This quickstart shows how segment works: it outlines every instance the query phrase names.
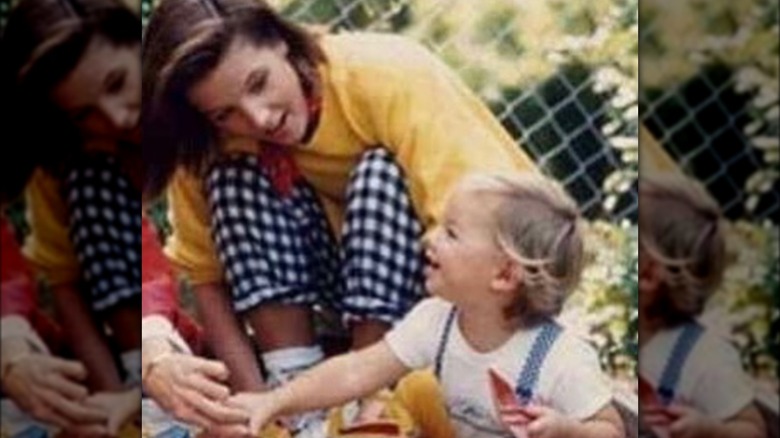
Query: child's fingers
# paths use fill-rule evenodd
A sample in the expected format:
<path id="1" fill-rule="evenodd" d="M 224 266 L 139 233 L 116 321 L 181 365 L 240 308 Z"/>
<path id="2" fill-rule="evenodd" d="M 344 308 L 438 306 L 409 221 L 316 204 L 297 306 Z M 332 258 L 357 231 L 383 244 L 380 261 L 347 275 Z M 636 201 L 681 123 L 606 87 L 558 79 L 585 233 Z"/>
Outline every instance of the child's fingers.
<path id="1" fill-rule="evenodd" d="M 525 413 L 522 408 L 516 407 L 509 407 L 507 408 L 502 408 L 500 411 L 500 416 L 503 422 L 509 425 L 525 425 L 531 420 Z"/>
<path id="2" fill-rule="evenodd" d="M 262 428 L 266 426 L 270 421 L 271 419 L 264 415 L 253 415 L 249 423 L 249 428 L 250 432 L 256 434 L 260 432 Z"/>
<path id="3" fill-rule="evenodd" d="M 182 389 L 179 394 L 185 399 L 186 403 L 196 409 L 201 415 L 209 420 L 211 424 L 245 422 L 250 418 L 243 410 L 236 408 L 227 406 L 223 404 L 207 398 L 196 391 L 187 389 Z"/>
<path id="4" fill-rule="evenodd" d="M 552 413 L 553 411 L 552 409 L 544 406 L 538 405 L 528 405 L 522 408 L 521 408 L 523 413 L 531 419 L 536 419 L 542 416 Z"/>
<path id="5" fill-rule="evenodd" d="M 538 418 L 533 420 L 526 425 L 525 430 L 529 436 L 539 436 L 544 430 L 546 423 L 544 418 Z"/>
<path id="6" fill-rule="evenodd" d="M 358 424 L 378 420 L 382 415 L 386 407 L 385 403 L 379 400 L 371 399 L 364 399 L 360 404 L 360 409 L 356 419 L 353 423 Z"/>
<path id="7" fill-rule="evenodd" d="M 645 423 L 650 426 L 664 426 L 664 427 L 668 426 L 671 422 L 668 416 L 663 414 L 642 414 L 642 418 Z"/>
<path id="8" fill-rule="evenodd" d="M 113 437 L 118 436 L 120 430 L 124 424 L 127 420 L 124 415 L 114 415 L 109 418 L 107 426 L 108 434 Z"/>
<path id="9" fill-rule="evenodd" d="M 512 434 L 514 438 L 526 438 L 528 437 L 528 433 L 526 427 L 526 426 L 509 425 L 509 429 Z"/>
<path id="10" fill-rule="evenodd" d="M 667 414 L 674 419 L 689 415 L 695 412 L 693 409 L 687 406 L 676 404 L 672 404 L 674 405 L 669 405 L 666 409 Z"/>

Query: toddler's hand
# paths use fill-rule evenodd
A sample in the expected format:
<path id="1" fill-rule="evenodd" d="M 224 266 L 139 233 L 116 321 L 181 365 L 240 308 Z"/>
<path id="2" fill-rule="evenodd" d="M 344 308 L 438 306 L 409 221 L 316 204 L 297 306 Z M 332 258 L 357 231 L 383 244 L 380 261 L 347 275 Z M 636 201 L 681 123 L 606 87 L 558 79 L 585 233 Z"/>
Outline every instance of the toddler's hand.
<path id="1" fill-rule="evenodd" d="M 272 392 L 261 393 L 251 392 L 243 392 L 235 395 L 229 398 L 226 403 L 228 406 L 244 410 L 249 417 L 249 431 L 252 433 L 257 433 L 268 424 L 271 423 L 278 414 L 279 404 L 274 397 Z"/>
<path id="2" fill-rule="evenodd" d="M 665 409 L 671 420 L 668 427 L 669 436 L 673 438 L 689 438 L 710 436 L 709 431 L 713 425 L 713 420 L 705 416 L 694 408 L 690 406 L 679 404 L 672 404 Z"/>
<path id="3" fill-rule="evenodd" d="M 102 392 L 91 395 L 86 401 L 86 405 L 96 408 L 101 408 L 107 413 L 107 431 L 109 436 L 118 436 L 120 429 L 129 421 L 140 412 L 141 396 L 141 391 L 137 387 L 119 392 Z"/>
<path id="4" fill-rule="evenodd" d="M 523 413 L 527 416 L 529 420 L 525 430 L 529 438 L 549 438 L 570 436 L 569 432 L 575 424 L 575 421 L 560 414 L 552 408 L 540 405 L 528 405 L 522 409 Z"/>

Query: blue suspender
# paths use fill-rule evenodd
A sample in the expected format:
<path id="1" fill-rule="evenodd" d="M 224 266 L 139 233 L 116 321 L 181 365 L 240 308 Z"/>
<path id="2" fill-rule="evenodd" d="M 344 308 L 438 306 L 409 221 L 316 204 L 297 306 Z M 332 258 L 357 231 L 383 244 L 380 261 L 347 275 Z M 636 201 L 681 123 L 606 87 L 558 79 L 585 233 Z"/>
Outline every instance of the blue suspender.
<path id="1" fill-rule="evenodd" d="M 435 376 L 440 380 L 442 369 L 444 356 L 450 335 L 453 323 L 455 319 L 457 308 L 453 306 L 446 320 L 441 336 L 435 360 Z"/>
<path id="2" fill-rule="evenodd" d="M 542 366 L 555 341 L 559 336 L 563 329 L 555 322 L 545 322 L 535 339 L 528 357 L 522 369 L 517 382 L 515 391 L 519 399 L 523 403 L 527 403 L 532 400 L 534 388 L 538 382 L 539 377 Z M 435 374 L 437 378 L 441 378 L 444 356 L 456 314 L 456 309 L 454 305 L 446 320 L 443 328 L 435 361 Z"/>
<path id="3" fill-rule="evenodd" d="M 676 388 L 681 375 L 682 370 L 687 359 L 697 341 L 703 332 L 703 327 L 696 323 L 690 323 L 684 326 L 676 341 L 676 342 L 663 370 L 658 388 L 658 393 L 663 404 L 667 405 L 674 400 Z"/>
<path id="4" fill-rule="evenodd" d="M 555 341 L 563 330 L 558 324 L 551 322 L 547 322 L 542 327 L 536 338 L 518 379 L 516 387 L 516 393 L 521 403 L 526 404 L 533 399 L 533 391 L 537 384 L 542 366 Z"/>

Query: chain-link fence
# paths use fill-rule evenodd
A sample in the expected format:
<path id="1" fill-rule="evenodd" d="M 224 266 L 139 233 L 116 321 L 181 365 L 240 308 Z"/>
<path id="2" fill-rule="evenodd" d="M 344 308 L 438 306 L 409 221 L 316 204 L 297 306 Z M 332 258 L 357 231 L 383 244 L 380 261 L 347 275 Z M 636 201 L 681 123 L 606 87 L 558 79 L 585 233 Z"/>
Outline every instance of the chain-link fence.
<path id="1" fill-rule="evenodd" d="M 778 129 L 780 118 L 778 110 L 778 3 L 774 1 L 750 1 L 738 7 L 722 1 L 711 2 L 702 9 L 690 3 L 653 0 L 642 3 L 642 22 L 640 26 L 640 50 L 642 54 L 640 92 L 641 119 L 668 152 L 683 169 L 704 183 L 718 200 L 727 216 L 733 219 L 770 220 L 777 225 L 780 210 L 780 195 L 777 190 Z"/>

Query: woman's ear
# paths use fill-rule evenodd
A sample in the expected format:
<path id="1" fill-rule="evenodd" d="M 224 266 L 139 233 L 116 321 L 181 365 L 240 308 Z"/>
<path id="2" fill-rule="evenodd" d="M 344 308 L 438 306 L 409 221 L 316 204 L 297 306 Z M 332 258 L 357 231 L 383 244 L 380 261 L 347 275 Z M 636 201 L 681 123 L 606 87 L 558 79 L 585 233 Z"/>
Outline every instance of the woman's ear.
<path id="1" fill-rule="evenodd" d="M 504 257 L 495 271 L 491 284 L 492 289 L 501 292 L 516 292 L 518 289 L 522 280 L 523 270 L 521 265 L 514 260 L 508 257 Z"/>

